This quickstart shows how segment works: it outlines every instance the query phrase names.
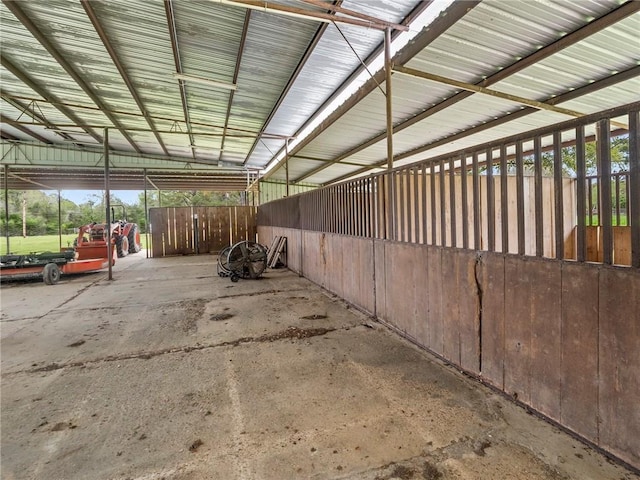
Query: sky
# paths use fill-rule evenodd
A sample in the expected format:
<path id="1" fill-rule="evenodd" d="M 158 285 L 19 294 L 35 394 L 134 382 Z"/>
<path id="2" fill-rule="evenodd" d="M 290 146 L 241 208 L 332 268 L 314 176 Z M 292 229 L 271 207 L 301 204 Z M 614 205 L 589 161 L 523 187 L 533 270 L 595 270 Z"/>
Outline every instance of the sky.
<path id="1" fill-rule="evenodd" d="M 61 190 L 61 197 L 69 200 L 77 204 L 84 203 L 92 199 L 94 195 L 103 196 L 103 190 Z M 143 191 L 131 190 L 111 190 L 112 199 L 115 196 L 127 204 L 132 204 L 137 203 L 139 194 Z"/>

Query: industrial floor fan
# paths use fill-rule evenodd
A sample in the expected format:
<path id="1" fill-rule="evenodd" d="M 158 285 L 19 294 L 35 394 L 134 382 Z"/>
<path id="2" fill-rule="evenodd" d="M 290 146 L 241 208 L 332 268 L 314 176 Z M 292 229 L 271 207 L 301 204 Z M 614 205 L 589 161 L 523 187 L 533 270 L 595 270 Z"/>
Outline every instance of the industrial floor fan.
<path id="1" fill-rule="evenodd" d="M 239 278 L 249 278 L 254 279 L 259 277 L 263 273 L 267 266 L 267 249 L 262 245 L 254 242 L 246 241 L 241 241 L 222 251 L 219 257 L 218 268 L 218 274 L 221 276 L 229 276 L 233 282 L 237 282 Z"/>

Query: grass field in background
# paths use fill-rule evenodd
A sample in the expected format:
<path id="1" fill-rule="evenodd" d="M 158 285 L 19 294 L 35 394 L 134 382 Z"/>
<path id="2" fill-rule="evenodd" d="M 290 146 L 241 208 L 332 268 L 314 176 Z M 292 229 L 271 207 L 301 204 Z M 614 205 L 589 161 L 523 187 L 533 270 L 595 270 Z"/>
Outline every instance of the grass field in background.
<path id="1" fill-rule="evenodd" d="M 31 236 L 24 238 L 20 236 L 14 237 L 9 237 L 10 243 L 10 254 L 23 254 L 48 252 L 56 252 L 60 250 L 60 240 L 58 235 L 46 235 L 44 236 Z M 74 239 L 77 238 L 77 234 L 66 234 L 62 236 L 62 248 L 72 247 Z M 3 255 L 7 253 L 6 236 L 0 239 L 0 254 Z M 144 234 L 141 234 L 141 238 L 142 248 L 146 248 L 146 239 Z"/>

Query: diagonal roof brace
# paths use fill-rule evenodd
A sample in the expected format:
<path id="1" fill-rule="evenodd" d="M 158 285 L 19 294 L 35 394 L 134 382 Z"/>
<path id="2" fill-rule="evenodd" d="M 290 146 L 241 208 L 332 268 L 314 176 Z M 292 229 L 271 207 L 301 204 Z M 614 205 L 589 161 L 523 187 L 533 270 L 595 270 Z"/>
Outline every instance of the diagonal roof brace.
<path id="1" fill-rule="evenodd" d="M 580 117 L 586 114 L 579 112 L 538 101 L 529 99 L 465 82 L 459 81 L 442 76 L 402 66 L 394 66 L 393 71 L 428 80 L 460 88 L 460 89 L 472 92 L 479 93 L 499 98 L 520 104 L 526 105 L 541 110 L 546 110 L 574 117 Z"/>

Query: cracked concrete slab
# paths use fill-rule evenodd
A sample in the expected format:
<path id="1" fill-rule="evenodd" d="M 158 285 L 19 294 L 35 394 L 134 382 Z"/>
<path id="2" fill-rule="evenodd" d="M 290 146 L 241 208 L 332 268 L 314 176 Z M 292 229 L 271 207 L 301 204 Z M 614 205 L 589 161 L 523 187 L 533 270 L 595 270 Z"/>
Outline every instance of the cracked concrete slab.
<path id="1" fill-rule="evenodd" d="M 104 274 L 70 277 L 52 287 L 33 282 L 2 285 L 0 335 L 2 378 L 1 419 L 1 473 L 3 479 L 187 480 L 208 479 L 339 479 L 370 480 L 413 479 L 441 480 L 456 479 L 601 479 L 628 480 L 639 477 L 419 349 L 311 283 L 286 270 L 268 270 L 262 280 L 233 282 L 215 275 L 215 257 L 177 257 L 151 260 L 136 254 L 119 263 L 110 282 Z"/>

